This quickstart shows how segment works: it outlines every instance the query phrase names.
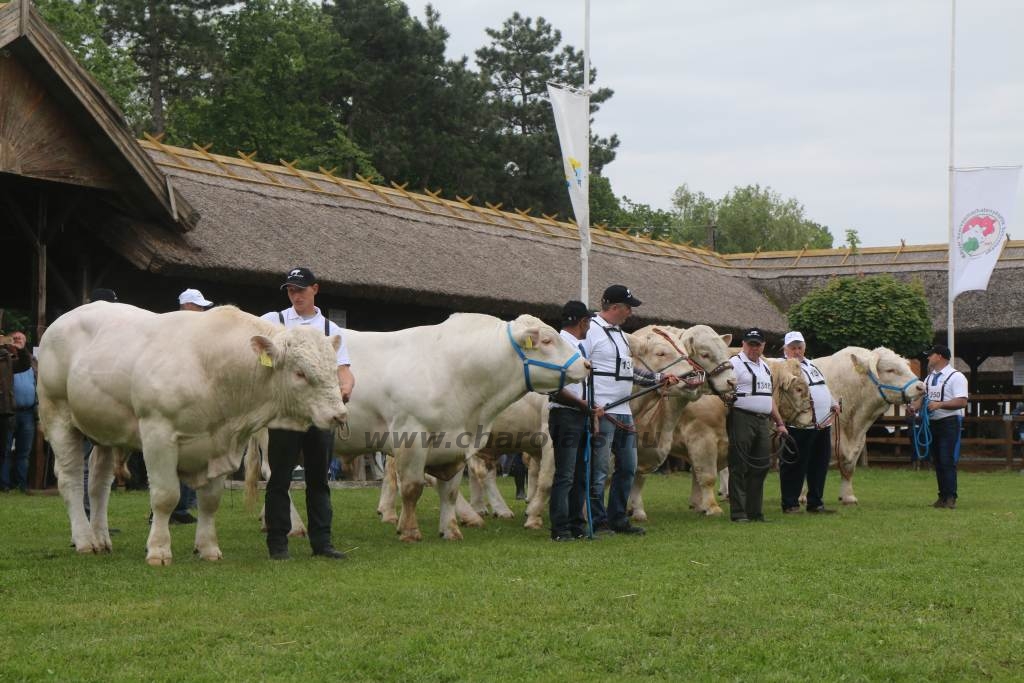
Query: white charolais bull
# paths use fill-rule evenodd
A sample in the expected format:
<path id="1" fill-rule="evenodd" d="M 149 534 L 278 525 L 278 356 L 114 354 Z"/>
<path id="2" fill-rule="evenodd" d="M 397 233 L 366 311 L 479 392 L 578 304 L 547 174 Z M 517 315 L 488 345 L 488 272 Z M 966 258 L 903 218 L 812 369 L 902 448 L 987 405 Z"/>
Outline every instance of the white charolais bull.
<path id="1" fill-rule="evenodd" d="M 124 304 L 93 302 L 61 316 L 42 336 L 39 352 L 39 408 L 43 429 L 55 452 L 58 483 L 69 512 L 73 541 L 79 553 L 111 550 L 106 511 L 114 467 L 113 449 L 142 450 L 148 473 L 153 519 L 147 545 L 147 562 L 152 565 L 169 564 L 172 560 L 168 519 L 179 498 L 179 479 L 197 489 L 200 510 L 194 547 L 202 559 L 221 559 L 214 521 L 223 488 L 223 476 L 237 468 L 249 436 L 268 425 L 305 430 L 311 423 L 326 429 L 345 420 L 347 410 L 341 400 L 335 361 L 339 340 L 305 329 L 285 330 L 227 305 L 202 314 L 185 311 L 159 315 Z M 90 463 L 91 522 L 86 516 L 83 503 L 83 437 L 95 444 Z"/>
<path id="2" fill-rule="evenodd" d="M 704 397 L 686 407 L 673 436 L 672 453 L 686 459 L 691 465 L 692 484 L 689 507 L 707 516 L 722 515 L 722 510 L 715 497 L 715 484 L 719 472 L 727 466 L 728 444 L 726 422 L 728 411 L 726 404 L 712 397 Z M 766 359 L 773 375 L 773 397 L 785 419 L 790 419 L 801 425 L 811 418 L 808 386 L 803 374 L 795 364 L 777 359 Z"/>
<path id="3" fill-rule="evenodd" d="M 864 348 L 849 346 L 830 356 L 815 359 L 814 363 L 822 373 L 833 396 L 842 401 L 842 408 L 838 417 L 839 441 L 839 452 L 834 453 L 841 474 L 840 501 L 844 504 L 854 504 L 858 502 L 853 490 L 852 481 L 858 457 L 864 446 L 868 429 L 890 406 L 915 400 L 925 393 L 925 386 L 913 372 L 907 360 L 888 348 L 880 347 L 870 351 Z"/>
<path id="4" fill-rule="evenodd" d="M 638 438 L 638 456 L 637 473 L 630 493 L 629 506 L 632 518 L 640 523 L 647 520 L 642 497 L 642 491 L 647 475 L 657 470 L 670 455 L 680 421 L 685 412 L 702 394 L 713 393 L 718 396 L 705 399 L 724 406 L 723 401 L 731 401 L 734 395 L 736 383 L 735 371 L 729 362 L 731 335 L 718 335 L 711 327 L 699 325 L 686 329 L 660 326 L 651 326 L 638 331 L 637 336 L 649 341 L 668 335 L 667 349 L 660 349 L 663 354 L 671 352 L 670 360 L 681 352 L 687 359 L 687 366 L 698 368 L 706 374 L 706 382 L 699 393 L 687 392 L 668 393 L 661 397 L 648 395 L 632 401 L 631 406 L 637 426 Z"/>
<path id="5" fill-rule="evenodd" d="M 416 505 L 425 483 L 425 474 L 435 475 L 440 503 L 440 536 L 450 540 L 463 538 L 456 519 L 459 485 L 466 458 L 485 445 L 491 425 L 498 414 L 529 391 L 550 392 L 585 378 L 588 364 L 555 330 L 533 316 L 523 315 L 510 323 L 483 314 L 455 314 L 441 324 L 383 333 L 347 331 L 346 341 L 353 367 L 359 369 L 359 383 L 349 404 L 349 439 L 335 442 L 335 454 L 352 455 L 378 451 L 393 454 L 402 501 L 398 530 L 402 541 L 419 541 L 422 537 L 416 515 Z M 379 509 L 393 509 L 393 501 L 385 499 L 390 487 L 384 485 Z"/>

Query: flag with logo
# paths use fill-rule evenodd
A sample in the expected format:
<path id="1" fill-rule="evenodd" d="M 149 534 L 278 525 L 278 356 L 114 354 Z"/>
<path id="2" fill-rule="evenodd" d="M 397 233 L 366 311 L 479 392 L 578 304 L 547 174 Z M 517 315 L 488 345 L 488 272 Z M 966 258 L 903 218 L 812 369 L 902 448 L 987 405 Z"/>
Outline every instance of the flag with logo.
<path id="1" fill-rule="evenodd" d="M 584 247 L 590 249 L 589 222 L 589 96 L 582 92 L 548 83 L 548 91 L 553 109 L 555 122 L 563 159 L 563 167 L 571 202 Z"/>
<path id="2" fill-rule="evenodd" d="M 986 290 L 992 272 L 1004 246 L 1016 199 L 1020 166 L 1008 167 L 991 167 L 972 169 L 954 169 L 953 188 L 953 220 L 949 264 L 951 283 L 950 295 L 951 300 L 964 291 Z"/>

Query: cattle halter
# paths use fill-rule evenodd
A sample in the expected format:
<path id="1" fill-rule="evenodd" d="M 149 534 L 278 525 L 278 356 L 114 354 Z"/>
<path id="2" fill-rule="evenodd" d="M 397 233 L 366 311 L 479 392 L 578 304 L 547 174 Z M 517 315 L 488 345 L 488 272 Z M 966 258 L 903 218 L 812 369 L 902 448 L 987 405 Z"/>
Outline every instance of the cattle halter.
<path id="1" fill-rule="evenodd" d="M 534 366 L 556 371 L 560 372 L 559 385 L 556 391 L 560 391 L 566 385 L 566 375 L 568 368 L 581 356 L 578 351 L 571 356 L 564 364 L 560 366 L 556 364 L 529 358 L 526 355 L 522 348 L 517 342 L 513 336 L 511 330 L 511 323 L 508 323 L 506 329 L 510 343 L 522 362 L 525 381 L 528 393 L 534 391 L 530 376 L 530 366 Z"/>
<path id="2" fill-rule="evenodd" d="M 866 374 L 876 387 L 881 398 L 887 403 L 895 403 L 886 397 L 884 390 L 899 392 L 903 403 L 907 404 L 912 401 L 906 392 L 907 388 L 921 381 L 916 378 L 909 380 L 901 387 L 886 384 L 882 384 L 871 370 L 867 368 Z"/>
<path id="3" fill-rule="evenodd" d="M 732 368 L 732 366 L 729 360 L 724 361 L 711 370 L 706 370 L 702 365 L 680 349 L 675 343 L 671 336 L 659 328 L 656 328 L 652 331 L 667 340 L 681 355 L 685 356 L 690 365 L 697 371 L 703 373 L 706 378 L 707 384 L 711 391 L 717 396 L 725 400 L 725 394 L 717 389 L 711 379 L 725 371 Z"/>

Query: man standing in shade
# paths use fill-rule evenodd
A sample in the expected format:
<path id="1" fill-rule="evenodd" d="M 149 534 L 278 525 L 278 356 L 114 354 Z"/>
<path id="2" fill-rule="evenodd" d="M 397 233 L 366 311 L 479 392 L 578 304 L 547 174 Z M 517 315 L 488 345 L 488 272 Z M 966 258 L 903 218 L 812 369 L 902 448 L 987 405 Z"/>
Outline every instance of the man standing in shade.
<path id="1" fill-rule="evenodd" d="M 586 431 L 589 427 L 589 397 L 587 381 L 565 387 L 550 398 L 549 431 L 554 452 L 555 468 L 549 507 L 552 541 L 571 541 L 585 537 L 587 531 L 584 513 L 587 475 L 584 459 Z M 588 358 L 585 342 L 593 315 L 581 301 L 568 301 L 562 309 L 560 335 L 567 341 L 578 348 L 583 359 Z"/>
<path id="2" fill-rule="evenodd" d="M 288 535 L 291 529 L 289 491 L 292 474 L 301 451 L 304 458 L 305 490 L 309 538 L 313 555 L 333 559 L 344 559 L 346 555 L 332 546 L 331 529 L 333 513 L 328 482 L 328 468 L 333 446 L 333 432 L 312 426 L 304 432 L 276 429 L 269 429 L 268 457 L 271 475 L 266 487 L 265 516 L 267 527 L 267 542 L 270 558 L 276 560 L 289 560 Z M 342 340 L 337 352 L 337 371 L 343 401 L 348 402 L 355 384 L 342 328 L 324 317 L 313 303 L 320 287 L 312 271 L 304 267 L 296 267 L 289 271 L 281 288 L 286 291 L 292 306 L 282 311 L 273 311 L 263 315 L 262 319 L 288 327 L 307 326 L 320 330 L 327 336 L 339 335 Z"/>
<path id="3" fill-rule="evenodd" d="M 590 492 L 591 510 L 595 531 L 642 535 L 646 530 L 630 524 L 627 514 L 628 499 L 635 475 L 637 460 L 635 427 L 628 400 L 606 411 L 603 406 L 627 399 L 631 394 L 634 383 L 644 386 L 653 386 L 660 383 L 675 384 L 679 379 L 674 375 L 663 375 L 634 368 L 629 347 L 621 326 L 641 303 L 624 285 L 611 285 L 603 294 L 601 311 L 593 319 L 586 340 L 592 366 L 595 408 L 594 417 L 599 421 L 592 443 L 592 475 Z M 608 494 L 608 506 L 604 506 L 604 491 L 613 452 L 615 457 L 615 466 Z"/>
<path id="4" fill-rule="evenodd" d="M 938 486 L 938 498 L 932 505 L 936 508 L 955 509 L 958 497 L 957 486 L 957 462 L 959 455 L 962 421 L 968 397 L 968 385 L 965 375 L 952 367 L 950 350 L 946 345 L 936 344 L 927 351 L 928 368 L 930 373 L 925 380 L 928 400 L 927 408 L 932 438 L 930 452 Z M 921 399 L 912 405 L 912 410 L 917 411 L 921 409 Z"/>
<path id="5" fill-rule="evenodd" d="M 772 395 L 773 385 L 769 368 L 761 356 L 766 336 L 757 328 L 750 328 L 743 335 L 741 352 L 730 359 L 737 376 L 737 398 L 727 417 L 730 518 L 735 522 L 765 521 L 763 513 L 763 488 L 770 462 L 770 440 L 769 421 L 774 422 L 779 433 L 786 435 L 787 431 L 774 404 Z"/>
<path id="6" fill-rule="evenodd" d="M 805 481 L 808 489 L 806 507 L 808 513 L 831 513 L 835 511 L 825 507 L 823 497 L 826 478 L 831 458 L 831 433 L 832 421 L 838 414 L 841 406 L 833 397 L 821 372 L 805 356 L 806 347 L 803 335 L 798 331 L 790 331 L 785 335 L 783 351 L 786 359 L 797 359 L 808 384 L 815 425 L 787 425 L 787 429 L 796 444 L 796 452 L 791 459 L 780 458 L 779 471 L 782 511 L 787 514 L 800 512 L 799 498 Z"/>

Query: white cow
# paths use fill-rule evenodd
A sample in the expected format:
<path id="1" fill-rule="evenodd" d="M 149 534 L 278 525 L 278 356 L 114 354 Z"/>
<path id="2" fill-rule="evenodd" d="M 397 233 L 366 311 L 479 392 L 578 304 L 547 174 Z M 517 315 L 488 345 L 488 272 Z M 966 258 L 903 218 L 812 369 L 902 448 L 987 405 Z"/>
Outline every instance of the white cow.
<path id="1" fill-rule="evenodd" d="M 61 316 L 42 336 L 39 353 L 39 408 L 43 429 L 55 452 L 59 487 L 68 507 L 74 545 L 80 553 L 111 550 L 107 519 L 108 498 L 113 475 L 115 449 L 142 450 L 148 471 L 153 518 L 147 545 L 147 563 L 164 566 L 172 561 L 168 519 L 179 498 L 179 478 L 198 490 L 199 511 L 195 547 L 202 559 L 221 559 L 214 523 L 224 475 L 236 469 L 249 436 L 270 424 L 291 429 L 305 429 L 312 423 L 324 429 L 343 421 L 347 415 L 338 384 L 335 358 L 340 339 L 305 329 L 286 330 L 226 305 L 199 316 L 187 311 L 159 315 L 124 304 L 93 302 Z M 83 502 L 83 437 L 95 444 L 90 463 L 91 522 L 86 518 Z"/>
<path id="2" fill-rule="evenodd" d="M 715 484 L 719 471 L 727 467 L 728 441 L 726 426 L 728 407 L 722 402 L 713 397 L 704 397 L 686 407 L 673 436 L 672 453 L 685 459 L 690 463 L 692 480 L 690 500 L 690 507 L 707 516 L 722 515 L 722 510 L 715 497 Z M 795 364 L 777 359 L 766 359 L 773 374 L 773 397 L 784 418 L 796 424 L 804 424 L 810 419 L 811 413 L 808 388 L 803 374 Z"/>
<path id="3" fill-rule="evenodd" d="M 669 348 L 675 358 L 680 350 L 688 359 L 688 366 L 696 366 L 706 373 L 707 381 L 700 392 L 679 394 L 676 400 L 665 402 L 665 397 L 656 402 L 649 395 L 632 401 L 631 405 L 638 428 L 638 456 L 637 473 L 630 493 L 629 506 L 632 518 L 640 523 L 647 520 L 642 497 L 646 476 L 660 468 L 672 451 L 675 433 L 686 410 L 703 394 L 713 393 L 717 395 L 703 400 L 713 401 L 724 407 L 723 401 L 731 401 L 734 395 L 736 383 L 735 371 L 729 362 L 731 335 L 719 335 L 709 326 L 700 325 L 685 329 L 663 326 L 651 326 L 637 331 L 648 339 L 657 339 L 659 334 L 669 334 Z M 648 436 L 641 436 L 645 430 Z"/>
<path id="4" fill-rule="evenodd" d="M 842 401 L 842 409 L 838 417 L 839 441 L 839 452 L 834 453 L 841 474 L 840 501 L 844 504 L 854 504 L 858 502 L 853 490 L 852 479 L 859 455 L 864 446 L 868 428 L 892 405 L 911 402 L 922 396 L 927 389 L 910 368 L 909 362 L 888 348 L 880 347 L 870 351 L 864 348 L 849 346 L 830 356 L 815 359 L 814 363 L 822 373 L 833 396 Z"/>
<path id="5" fill-rule="evenodd" d="M 451 540 L 463 538 L 457 522 L 459 484 L 466 459 L 486 444 L 491 424 L 500 412 L 532 390 L 543 392 L 555 391 L 564 383 L 579 382 L 586 374 L 588 364 L 555 330 L 533 316 L 523 315 L 510 323 L 482 314 L 455 314 L 441 324 L 384 333 L 348 331 L 346 339 L 353 368 L 359 373 L 359 384 L 348 405 L 350 438 L 335 443 L 335 452 L 352 456 L 381 450 L 394 456 L 403 509 L 397 525 L 402 541 L 418 541 L 422 538 L 416 515 L 416 505 L 425 484 L 425 474 L 436 476 L 441 508 L 439 530 L 442 537 Z M 393 509 L 394 501 L 386 499 L 390 487 L 384 485 L 379 510 Z"/>

